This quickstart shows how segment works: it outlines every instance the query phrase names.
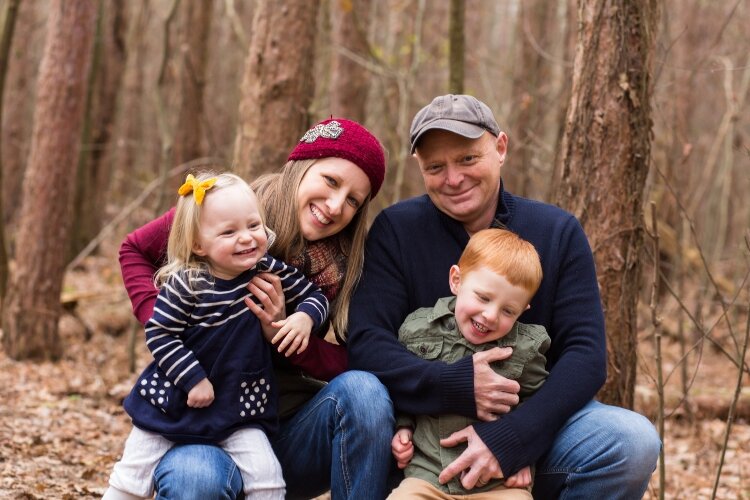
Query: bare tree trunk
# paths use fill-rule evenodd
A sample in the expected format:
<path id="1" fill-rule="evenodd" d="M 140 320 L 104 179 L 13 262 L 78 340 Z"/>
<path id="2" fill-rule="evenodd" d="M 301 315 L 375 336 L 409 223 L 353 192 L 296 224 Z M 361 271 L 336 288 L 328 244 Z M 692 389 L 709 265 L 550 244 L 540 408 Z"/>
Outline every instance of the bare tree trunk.
<path id="1" fill-rule="evenodd" d="M 172 27 L 180 0 L 172 0 L 161 23 L 161 49 L 155 86 L 152 90 L 152 96 L 157 127 L 160 141 L 159 145 L 158 176 L 160 180 L 161 187 L 156 198 L 157 214 L 165 211 L 172 203 L 172 191 L 169 187 L 169 178 L 168 173 L 172 164 L 175 124 L 169 112 L 172 101 L 172 89 L 175 84 L 169 79 L 170 72 L 168 68 L 174 44 L 171 40 Z"/>
<path id="2" fill-rule="evenodd" d="M 0 117 L 2 116 L 4 91 L 8 65 L 8 61 L 14 29 L 16 22 L 19 0 L 12 0 L 7 3 L 3 17 L 2 31 L 0 34 Z M 5 227 L 4 223 L 0 229 L 0 303 L 4 299 L 8 278 L 9 267 Z M 0 193 L 0 222 L 4 221 L 3 208 L 3 202 L 2 193 Z M 0 154 L 0 186 L 2 186 L 4 181 L 2 159 Z"/>
<path id="3" fill-rule="evenodd" d="M 609 379 L 600 393 L 603 401 L 629 407 L 633 404 L 636 369 L 636 309 L 641 250 L 643 245 L 642 210 L 643 191 L 649 168 L 651 135 L 650 100 L 650 68 L 658 16 L 658 0 L 582 0 L 580 10 L 582 24 L 575 58 L 572 93 L 558 171 L 559 181 L 554 200 L 577 216 L 590 238 L 596 262 L 605 315 L 608 340 Z"/>
<path id="4" fill-rule="evenodd" d="M 111 165 L 102 164 L 102 159 L 109 144 L 116 115 L 117 103 L 126 59 L 125 34 L 126 24 L 124 10 L 124 2 L 120 0 L 100 0 L 98 20 L 86 102 L 86 109 L 82 137 L 82 146 L 79 156 L 73 218 L 76 222 L 71 229 L 69 257 L 73 258 L 82 249 L 96 236 L 101 228 L 105 213 L 102 209 L 105 205 L 108 198 L 108 188 L 112 170 Z"/>
<path id="5" fill-rule="evenodd" d="M 305 0 L 287 0 L 280 2 L 261 0 L 256 7 L 249 50 L 245 66 L 239 115 L 239 125 L 235 144 L 234 161 L 235 172 L 249 180 L 265 171 L 277 169 L 284 164 L 289 151 L 309 125 L 308 112 L 314 89 L 312 68 L 314 41 L 318 3 Z"/>
<path id="6" fill-rule="evenodd" d="M 409 155 L 408 136 L 409 125 L 413 116 L 411 102 L 415 79 L 424 49 L 421 40 L 426 9 L 426 0 L 419 0 L 415 2 L 401 2 L 397 0 L 390 0 L 387 4 L 387 22 L 386 37 L 382 43 L 384 56 L 381 60 L 376 71 L 384 76 L 383 87 L 383 96 L 379 103 L 380 108 L 375 113 L 385 117 L 385 122 L 391 124 L 380 137 L 390 154 L 392 167 L 387 170 L 383 193 L 375 203 L 382 204 L 379 208 L 384 208 L 391 201 L 399 201 L 404 191 L 410 192 L 406 166 Z M 446 16 L 436 16 L 442 20 Z"/>
<path id="7" fill-rule="evenodd" d="M 178 57 L 179 75 L 178 79 L 179 109 L 175 132 L 173 151 L 173 163 L 178 165 L 201 156 L 205 154 L 202 126 L 204 119 L 204 94 L 209 37 L 212 14 L 212 0 L 189 0 L 180 3 L 179 41 L 180 45 Z M 176 181 L 182 181 L 176 177 Z"/>
<path id="8" fill-rule="evenodd" d="M 555 169 L 561 162 L 561 149 L 566 127 L 566 118 L 569 105 L 571 101 L 572 72 L 572 62 L 575 56 L 576 50 L 576 43 L 578 36 L 578 21 L 577 0 L 563 0 L 565 8 L 565 26 L 562 37 L 563 43 L 562 57 L 566 64 L 570 63 L 571 68 L 566 71 L 566 76 L 569 72 L 571 76 L 563 78 L 563 82 L 558 95 L 556 113 L 557 117 L 555 121 L 558 125 L 555 138 L 554 161 Z M 559 180 L 558 176 L 553 176 L 548 188 L 548 199 L 552 199 L 552 194 L 558 190 L 557 184 Z"/>
<path id="9" fill-rule="evenodd" d="M 4 174 L 1 186 L 4 206 L 4 218 L 1 222 L 5 223 L 6 233 L 11 240 L 16 225 L 21 202 L 23 176 L 29 154 L 35 95 L 34 83 L 37 77 L 39 62 L 44 41 L 44 6 L 41 2 L 27 1 L 19 4 L 13 44 L 17 48 L 22 46 L 24 50 L 14 50 L 10 52 L 2 119 L 2 159 Z M 13 243 L 9 241 L 11 252 Z"/>
<path id="10" fill-rule="evenodd" d="M 363 22 L 370 9 L 371 0 L 335 0 L 331 2 L 332 40 L 334 48 L 332 59 L 330 90 L 330 112 L 334 115 L 361 122 L 365 121 L 367 98 L 369 87 L 369 72 L 364 66 L 354 61 L 340 50 L 340 47 L 363 58 L 367 58 L 369 50 L 365 26 Z"/>
<path id="11" fill-rule="evenodd" d="M 137 191 L 136 180 L 134 166 L 140 163 L 148 165 L 148 173 L 152 174 L 154 168 L 152 163 L 140 162 L 139 151 L 148 142 L 143 135 L 142 125 L 143 105 L 146 93 L 144 89 L 146 77 L 145 66 L 146 53 L 145 32 L 149 18 L 154 16 L 147 0 L 141 0 L 127 4 L 129 24 L 126 31 L 126 59 L 122 77 L 122 85 L 120 107 L 123 111 L 117 118 L 112 167 L 112 184 L 119 189 L 112 190 L 112 195 L 118 201 L 127 199 L 133 191 Z"/>
<path id="12" fill-rule="evenodd" d="M 451 0 L 451 4 L 449 28 L 449 41 L 450 45 L 449 66 L 449 93 L 454 94 L 464 94 L 464 67 L 465 39 L 464 33 L 465 25 L 465 0 Z"/>
<path id="13" fill-rule="evenodd" d="M 544 88 L 548 86 L 551 74 L 542 52 L 546 47 L 551 23 L 549 21 L 555 14 L 547 0 L 534 0 L 519 3 L 518 22 L 516 28 L 519 47 L 518 58 L 518 70 L 513 81 L 513 101 L 516 107 L 516 116 L 514 121 L 513 145 L 514 167 L 502 177 L 512 192 L 524 196 L 531 196 L 530 189 L 534 182 L 532 178 L 534 151 L 540 147 L 535 144 L 535 138 L 543 137 L 542 124 L 542 117 L 546 110 L 543 101 Z"/>
<path id="14" fill-rule="evenodd" d="M 58 359 L 62 352 L 58 329 L 58 320 L 61 312 L 60 295 L 65 265 L 65 253 L 71 221 L 73 185 L 70 181 L 75 173 L 84 110 L 86 85 L 95 28 L 97 5 L 93 0 L 70 1 L 54 0 L 50 4 L 47 37 L 39 74 L 37 99 L 31 152 L 24 182 L 24 194 L 17 243 L 18 249 L 15 269 L 11 275 L 11 285 L 4 305 L 3 326 L 3 343 L 6 353 L 14 359 Z"/>

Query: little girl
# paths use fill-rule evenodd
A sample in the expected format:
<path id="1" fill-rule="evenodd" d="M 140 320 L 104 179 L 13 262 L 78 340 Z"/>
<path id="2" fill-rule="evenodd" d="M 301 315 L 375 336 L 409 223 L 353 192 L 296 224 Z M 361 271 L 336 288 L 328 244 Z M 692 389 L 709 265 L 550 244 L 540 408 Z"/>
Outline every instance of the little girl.
<path id="1" fill-rule="evenodd" d="M 146 325 L 147 344 L 155 360 L 142 373 L 124 405 L 134 424 L 121 459 L 114 467 L 104 499 L 150 498 L 153 493 L 153 473 L 162 456 L 176 443 L 214 443 L 226 450 L 240 469 L 246 496 L 253 499 L 284 499 L 285 486 L 280 467 L 265 433 L 274 432 L 277 425 L 277 389 L 273 376 L 270 347 L 263 337 L 259 321 L 246 306 L 248 281 L 258 272 L 272 272 L 280 277 L 287 302 L 296 303 L 296 313 L 272 325 L 279 329 L 271 341 L 288 354 L 303 352 L 311 331 L 327 319 L 328 303 L 320 289 L 307 281 L 302 273 L 267 254 L 269 236 L 255 194 L 245 182 L 235 175 L 225 173 L 214 177 L 208 174 L 190 175 L 182 186 L 168 242 L 168 263 L 156 273 L 156 282 L 161 287 L 153 315 Z"/>

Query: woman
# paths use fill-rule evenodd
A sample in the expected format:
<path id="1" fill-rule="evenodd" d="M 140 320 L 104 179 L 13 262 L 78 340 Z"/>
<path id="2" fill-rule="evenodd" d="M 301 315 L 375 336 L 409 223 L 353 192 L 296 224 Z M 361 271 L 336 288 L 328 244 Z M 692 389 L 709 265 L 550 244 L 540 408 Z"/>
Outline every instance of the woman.
<path id="1" fill-rule="evenodd" d="M 368 205 L 381 187 L 385 172 L 384 150 L 375 137 L 361 125 L 346 119 L 325 120 L 308 131 L 290 154 L 282 172 L 261 177 L 253 185 L 267 214 L 267 223 L 278 235 L 268 252 L 298 268 L 322 290 L 332 305 L 331 322 L 337 339 L 344 340 L 350 296 L 362 269 Z M 327 329 L 322 327 L 303 353 L 284 358 L 278 355 L 275 364 L 280 387 L 280 431 L 270 439 L 283 471 L 289 498 L 311 498 L 330 489 L 333 498 L 384 498 L 390 460 L 390 436 L 393 426 L 392 406 L 384 387 L 369 373 L 346 370 L 346 348 L 323 340 Z M 173 448 L 162 460 L 154 476 L 158 498 L 237 498 L 243 489 L 235 463 L 219 448 L 206 445 L 186 445 Z M 153 272 L 162 264 L 173 215 L 173 210 L 128 235 L 120 250 L 120 261 L 124 282 L 138 319 L 143 323 L 151 316 L 157 292 L 153 284 Z M 252 281 L 248 288 L 263 305 L 247 304 L 260 319 L 267 337 L 272 334 L 271 322 L 283 316 L 284 296 L 277 276 L 261 275 Z"/>

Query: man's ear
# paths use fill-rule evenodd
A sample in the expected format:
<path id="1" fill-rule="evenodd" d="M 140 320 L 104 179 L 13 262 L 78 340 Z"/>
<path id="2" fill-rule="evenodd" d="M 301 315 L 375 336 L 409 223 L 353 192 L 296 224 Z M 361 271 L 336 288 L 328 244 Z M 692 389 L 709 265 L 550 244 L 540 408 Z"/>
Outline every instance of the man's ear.
<path id="1" fill-rule="evenodd" d="M 501 166 L 504 162 L 506 157 L 508 145 L 508 137 L 504 132 L 500 132 L 496 140 L 495 144 L 495 148 L 500 158 Z"/>
<path id="2" fill-rule="evenodd" d="M 454 295 L 457 295 L 460 288 L 460 280 L 461 282 L 460 273 L 460 269 L 457 264 L 450 267 L 449 276 L 449 284 L 451 291 Z"/>

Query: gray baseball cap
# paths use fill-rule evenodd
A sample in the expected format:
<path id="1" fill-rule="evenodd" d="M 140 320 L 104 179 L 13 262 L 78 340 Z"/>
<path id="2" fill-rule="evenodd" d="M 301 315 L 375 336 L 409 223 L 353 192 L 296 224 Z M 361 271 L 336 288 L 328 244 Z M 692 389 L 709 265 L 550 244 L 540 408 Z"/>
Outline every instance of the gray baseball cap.
<path id="1" fill-rule="evenodd" d="M 434 98 L 430 104 L 422 108 L 415 116 L 412 122 L 410 130 L 411 153 L 414 153 L 418 141 L 428 130 L 441 129 L 472 139 L 478 139 L 486 130 L 497 137 L 500 133 L 500 129 L 489 107 L 474 97 L 467 95 L 455 95 L 449 94 Z"/>

